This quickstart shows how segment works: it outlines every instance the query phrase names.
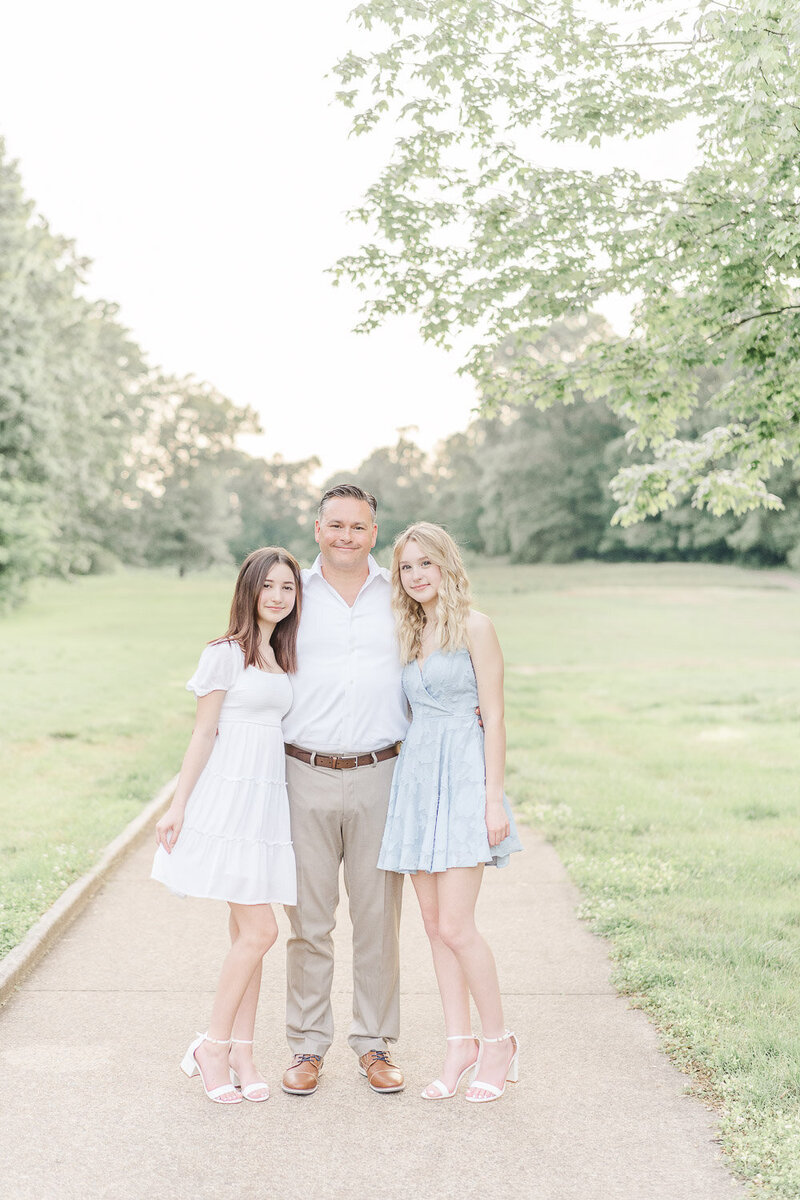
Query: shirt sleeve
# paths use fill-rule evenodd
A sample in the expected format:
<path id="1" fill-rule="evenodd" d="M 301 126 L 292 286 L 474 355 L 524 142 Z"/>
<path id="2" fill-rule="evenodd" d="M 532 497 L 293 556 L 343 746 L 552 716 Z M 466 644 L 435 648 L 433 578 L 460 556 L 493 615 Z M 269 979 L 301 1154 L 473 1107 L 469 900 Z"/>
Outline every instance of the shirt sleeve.
<path id="1" fill-rule="evenodd" d="M 186 685 L 186 689 L 194 692 L 198 698 L 217 690 L 227 691 L 233 686 L 243 667 L 243 654 L 238 644 L 225 641 L 207 646 L 202 652 L 196 671 Z"/>

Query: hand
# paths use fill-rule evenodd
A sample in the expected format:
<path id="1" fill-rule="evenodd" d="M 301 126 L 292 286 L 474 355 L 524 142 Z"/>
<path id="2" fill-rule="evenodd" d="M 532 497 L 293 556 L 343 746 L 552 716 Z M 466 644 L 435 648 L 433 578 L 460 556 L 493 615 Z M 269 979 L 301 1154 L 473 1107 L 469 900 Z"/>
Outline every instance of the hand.
<path id="1" fill-rule="evenodd" d="M 495 846 L 501 843 L 510 833 L 510 824 L 508 816 L 501 801 L 486 802 L 486 822 L 489 844 Z"/>
<path id="2" fill-rule="evenodd" d="M 169 855 L 174 847 L 183 824 L 184 812 L 171 806 L 156 825 L 156 836 L 157 844 L 163 847 Z"/>
<path id="3" fill-rule="evenodd" d="M 483 729 L 484 727 L 482 719 L 480 707 L 478 705 L 475 709 L 475 713 L 477 717 L 480 728 Z"/>

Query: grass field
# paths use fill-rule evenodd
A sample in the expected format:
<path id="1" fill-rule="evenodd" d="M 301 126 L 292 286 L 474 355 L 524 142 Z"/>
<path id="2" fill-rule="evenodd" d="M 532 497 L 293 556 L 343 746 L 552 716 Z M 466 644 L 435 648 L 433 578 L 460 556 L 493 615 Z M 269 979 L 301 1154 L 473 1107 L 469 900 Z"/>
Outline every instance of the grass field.
<path id="1" fill-rule="evenodd" d="M 760 1185 L 764 1195 L 800 1196 L 800 800 L 798 793 L 798 718 L 800 714 L 800 593 L 779 585 L 783 577 L 717 567 L 519 568 L 510 579 L 480 573 L 481 598 L 501 627 L 508 663 L 510 793 L 555 844 L 584 895 L 583 914 L 612 942 L 617 986 L 653 1015 L 674 1058 L 692 1074 L 696 1085 L 721 1111 L 724 1145 L 739 1173 Z M 517 601 L 527 592 L 525 613 Z"/>
<path id="2" fill-rule="evenodd" d="M 692 565 L 524 567 L 482 564 L 472 571 L 477 603 L 494 617 L 506 652 L 509 729 L 509 792 L 519 808 L 551 837 L 584 895 L 584 914 L 611 942 L 618 986 L 652 1014 L 670 1051 L 721 1114 L 725 1147 L 735 1168 L 766 1196 L 797 1197 L 800 1192 L 800 805 L 797 782 L 800 699 L 800 595 L 789 576 Z M 163 573 L 136 573 L 42 585 L 26 607 L 0 622 L 3 789 L 0 801 L 0 954 L 9 946 L 176 770 L 191 726 L 193 699 L 182 689 L 204 641 L 224 629 L 232 575 L 224 572 L 179 580 Z"/>
<path id="3" fill-rule="evenodd" d="M 28 605 L 0 620 L 0 723 L 3 765 L 0 810 L 0 954 L 6 953 L 64 888 L 94 862 L 103 848 L 177 770 L 192 726 L 193 698 L 183 687 L 206 640 L 225 629 L 232 585 L 230 572 L 180 579 L 168 574 L 145 572 L 41 583 Z"/>

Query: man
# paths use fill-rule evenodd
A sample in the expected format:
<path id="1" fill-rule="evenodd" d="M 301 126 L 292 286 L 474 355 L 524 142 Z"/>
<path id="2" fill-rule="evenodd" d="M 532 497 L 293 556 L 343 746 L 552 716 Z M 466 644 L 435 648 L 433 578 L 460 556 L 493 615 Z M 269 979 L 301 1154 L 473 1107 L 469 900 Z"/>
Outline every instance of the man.
<path id="1" fill-rule="evenodd" d="M 353 1017 L 348 1040 L 372 1089 L 383 1094 L 404 1088 L 403 1073 L 389 1060 L 387 1045 L 397 1040 L 399 1025 L 398 937 L 403 876 L 376 869 L 396 757 L 408 724 L 390 600 L 390 573 L 376 564 L 370 553 L 377 535 L 375 498 L 354 485 L 339 485 L 322 496 L 314 533 L 321 552 L 311 569 L 303 572 L 303 601 L 298 643 L 298 670 L 292 679 L 294 700 L 284 722 L 292 834 L 297 866 L 297 905 L 287 909 L 292 931 L 287 947 L 287 1039 L 295 1055 L 283 1078 L 283 1090 L 298 1095 L 313 1094 L 334 1031 L 330 996 L 334 965 L 332 935 L 339 896 L 339 870 L 342 863 L 353 929 Z"/>

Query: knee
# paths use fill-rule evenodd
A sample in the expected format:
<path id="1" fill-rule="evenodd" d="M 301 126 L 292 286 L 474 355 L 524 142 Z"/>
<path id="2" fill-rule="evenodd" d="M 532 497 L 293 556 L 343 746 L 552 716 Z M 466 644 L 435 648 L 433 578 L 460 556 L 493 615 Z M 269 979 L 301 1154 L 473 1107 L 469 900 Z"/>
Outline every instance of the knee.
<path id="1" fill-rule="evenodd" d="M 438 935 L 443 943 L 456 954 L 468 947 L 473 938 L 474 928 L 470 924 L 462 922 L 454 922 L 444 918 L 438 921 Z"/>
<path id="2" fill-rule="evenodd" d="M 277 940 L 278 934 L 277 924 L 273 923 L 262 930 L 260 934 L 260 953 L 262 957 L 270 950 Z"/>
<path id="3" fill-rule="evenodd" d="M 425 931 L 430 941 L 435 942 L 441 940 L 440 936 L 438 912 L 432 911 L 430 912 L 423 912 L 423 922 Z"/>
<path id="4" fill-rule="evenodd" d="M 276 926 L 265 926 L 241 933 L 237 941 L 252 959 L 259 960 L 271 949 L 277 939 L 278 931 Z"/>

